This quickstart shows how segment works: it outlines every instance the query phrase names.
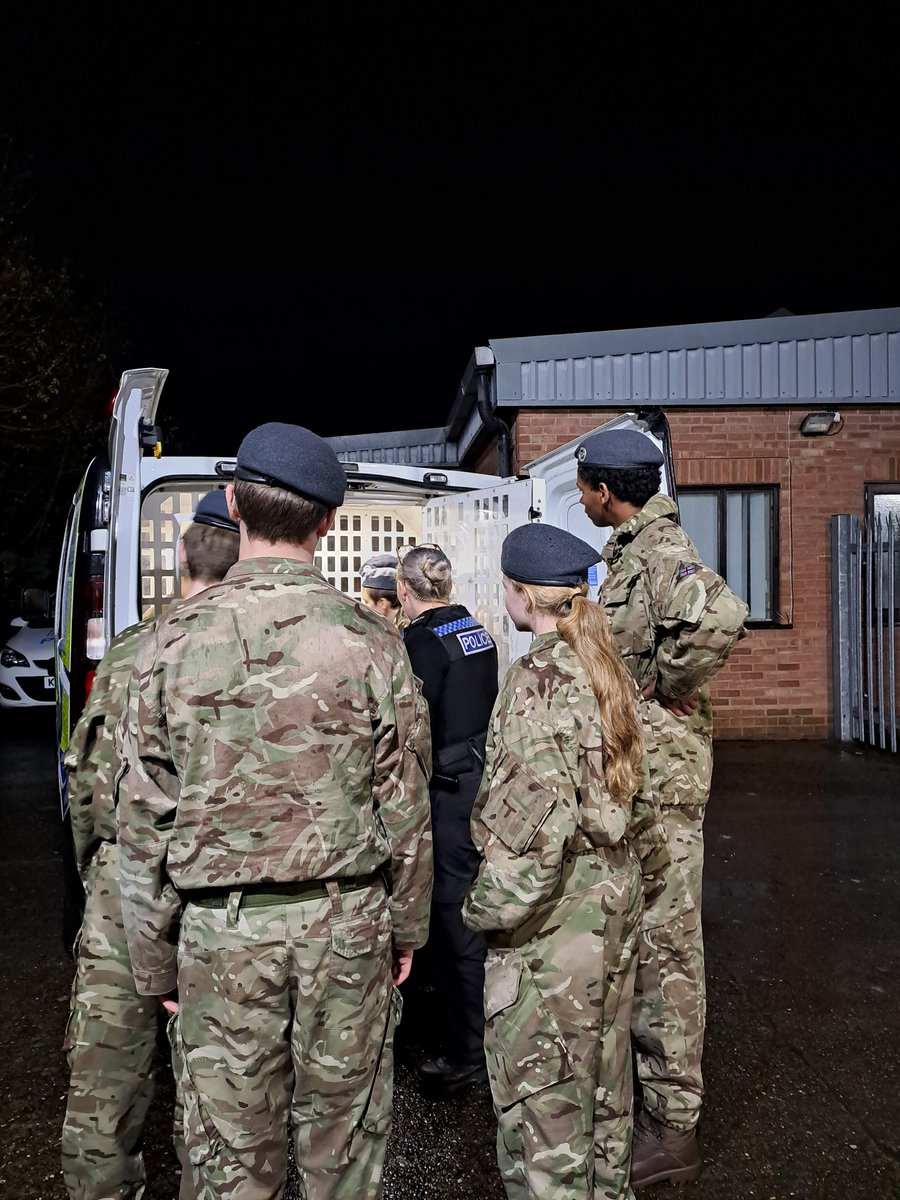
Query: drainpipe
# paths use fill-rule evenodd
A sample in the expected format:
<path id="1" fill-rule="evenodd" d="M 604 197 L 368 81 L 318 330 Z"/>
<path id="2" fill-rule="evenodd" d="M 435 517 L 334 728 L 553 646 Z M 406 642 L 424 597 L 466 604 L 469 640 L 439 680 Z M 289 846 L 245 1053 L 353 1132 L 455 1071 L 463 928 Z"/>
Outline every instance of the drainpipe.
<path id="1" fill-rule="evenodd" d="M 474 353 L 477 389 L 476 407 L 486 432 L 497 434 L 498 458 L 498 474 L 505 479 L 512 475 L 512 450 L 510 429 L 503 420 L 498 417 L 491 401 L 491 376 L 496 362 L 492 351 L 489 347 L 476 347 Z"/>

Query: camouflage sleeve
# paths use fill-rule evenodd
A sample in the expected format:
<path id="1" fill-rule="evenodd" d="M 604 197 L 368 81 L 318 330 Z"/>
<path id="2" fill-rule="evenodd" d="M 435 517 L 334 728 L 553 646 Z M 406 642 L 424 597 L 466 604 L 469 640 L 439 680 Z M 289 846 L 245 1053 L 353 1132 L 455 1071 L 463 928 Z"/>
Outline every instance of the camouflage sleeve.
<path id="1" fill-rule="evenodd" d="M 674 555 L 659 555 L 652 564 L 649 578 L 655 625 L 658 631 L 657 666 L 659 692 L 668 697 L 684 696 L 696 691 L 713 679 L 744 632 L 743 627 L 748 611 L 747 605 L 732 593 L 720 576 L 699 562 Z"/>
<path id="2" fill-rule="evenodd" d="M 98 775 L 106 759 L 104 744 L 112 737 L 108 724 L 111 715 L 109 711 L 110 677 L 100 665 L 89 698 L 71 737 L 64 759 L 64 763 L 68 778 L 68 794 L 72 833 L 78 870 L 83 879 L 100 840 L 95 821 L 94 793 Z"/>
<path id="3" fill-rule="evenodd" d="M 484 860 L 477 878 L 464 901 L 463 917 L 467 926 L 478 931 L 513 930 L 523 923 L 558 884 L 564 851 L 575 832 L 579 813 L 573 768 L 551 726 L 536 720 L 532 712 L 509 712 L 510 678 L 516 674 L 512 669 L 495 707 L 484 777 L 472 820 L 473 838 Z"/>
<path id="4" fill-rule="evenodd" d="M 404 950 L 417 949 L 427 941 L 433 877 L 433 865 L 428 784 L 432 750 L 427 706 L 415 680 L 406 654 L 398 643 L 393 677 L 375 712 L 375 757 L 373 795 L 377 814 L 390 846 L 389 878 L 391 894 L 390 902 L 395 946 Z"/>
<path id="5" fill-rule="evenodd" d="M 176 989 L 176 955 L 181 903 L 166 874 L 167 849 L 179 795 L 179 783 L 171 757 L 165 713 L 161 670 L 156 667 L 156 638 L 147 638 L 140 648 L 131 679 L 125 715 L 121 724 L 122 765 L 118 783 L 118 804 L 117 809 L 120 875 L 123 915 L 136 988 L 141 995 L 163 995 Z"/>

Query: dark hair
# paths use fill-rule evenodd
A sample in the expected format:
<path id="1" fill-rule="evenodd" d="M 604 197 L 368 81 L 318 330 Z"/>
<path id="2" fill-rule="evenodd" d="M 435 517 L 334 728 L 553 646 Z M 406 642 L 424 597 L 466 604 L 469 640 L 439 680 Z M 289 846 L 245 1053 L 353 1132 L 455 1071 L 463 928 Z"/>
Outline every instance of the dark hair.
<path id="1" fill-rule="evenodd" d="M 373 588 L 362 585 L 361 589 L 362 593 L 368 596 L 376 602 L 382 599 L 388 600 L 392 608 L 400 607 L 396 590 L 388 590 L 377 588 Z"/>
<path id="2" fill-rule="evenodd" d="M 238 532 L 203 524 L 192 523 L 182 536 L 187 571 L 191 579 L 214 582 L 220 581 L 239 558 L 240 537 Z"/>
<path id="3" fill-rule="evenodd" d="M 285 489 L 236 479 L 234 483 L 235 500 L 241 519 L 250 536 L 274 543 L 282 541 L 299 545 L 313 532 L 329 512 L 328 506 Z"/>
<path id="4" fill-rule="evenodd" d="M 596 491 L 601 483 L 605 484 L 613 495 L 619 500 L 642 508 L 654 494 L 659 492 L 661 480 L 661 472 L 659 466 L 652 466 L 624 469 L 617 469 L 582 465 L 578 467 L 578 477 L 592 490 Z"/>

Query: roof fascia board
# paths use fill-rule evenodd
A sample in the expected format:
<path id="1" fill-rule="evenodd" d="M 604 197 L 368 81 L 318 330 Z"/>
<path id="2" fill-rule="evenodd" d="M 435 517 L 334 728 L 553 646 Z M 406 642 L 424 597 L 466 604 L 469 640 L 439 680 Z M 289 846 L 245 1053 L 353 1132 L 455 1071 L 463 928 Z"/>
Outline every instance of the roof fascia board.
<path id="1" fill-rule="evenodd" d="M 798 408 L 823 410 L 834 408 L 839 405 L 862 406 L 879 405 L 885 407 L 900 405 L 900 397 L 854 395 L 849 396 L 797 398 L 760 397 L 736 398 L 707 397 L 693 398 L 668 398 L 659 401 L 634 399 L 630 401 L 592 398 L 580 399 L 552 399 L 524 400 L 520 398 L 499 401 L 498 407 L 506 409 L 524 409 L 579 408 L 623 410 L 628 409 L 658 407 L 668 410 L 683 408 L 717 408 L 722 409 L 746 407 L 757 408 Z"/>
<path id="2" fill-rule="evenodd" d="M 449 441 L 446 426 L 425 429 L 398 431 L 391 431 L 375 433 L 329 437 L 324 439 L 336 453 L 349 452 L 360 450 L 369 450 L 386 449 L 442 443 Z"/>
<path id="3" fill-rule="evenodd" d="M 749 320 L 501 339 L 489 340 L 498 365 L 556 359 L 726 346 L 742 344 L 900 331 L 900 308 L 889 308 L 795 316 L 783 316 Z M 502 405 L 506 400 L 502 388 L 498 388 L 498 400 Z M 469 365 L 474 374 L 474 360 Z"/>

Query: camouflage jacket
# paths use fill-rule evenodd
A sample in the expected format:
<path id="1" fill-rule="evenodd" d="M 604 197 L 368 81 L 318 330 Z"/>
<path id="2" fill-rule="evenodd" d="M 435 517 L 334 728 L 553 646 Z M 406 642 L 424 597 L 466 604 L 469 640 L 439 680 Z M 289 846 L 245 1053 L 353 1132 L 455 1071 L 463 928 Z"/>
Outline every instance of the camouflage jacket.
<path id="1" fill-rule="evenodd" d="M 420 946 L 426 941 L 432 881 L 428 783 L 430 744 L 427 713 L 398 634 L 375 613 L 332 588 L 313 565 L 279 557 L 237 562 L 225 579 L 161 618 L 153 635 L 143 643 L 131 684 L 119 792 L 119 849 L 124 917 L 137 987 L 144 994 L 162 994 L 175 987 L 179 892 L 365 875 L 383 867 L 390 883 L 394 942 L 403 949 Z"/>
<path id="2" fill-rule="evenodd" d="M 655 700 L 648 703 L 646 716 L 655 733 L 657 748 L 650 744 L 651 765 L 662 803 L 702 803 L 708 790 L 711 767 L 712 710 L 707 686 L 741 637 L 748 609 L 715 572 L 703 565 L 697 549 L 673 518 L 678 511 L 671 498 L 658 493 L 637 513 L 614 530 L 601 554 L 608 570 L 600 594 L 616 645 L 639 689 L 654 683 L 662 696 L 677 697 L 700 691 L 700 704 L 691 718 L 677 717 Z"/>
<path id="3" fill-rule="evenodd" d="M 127 690 L 138 646 L 154 622 L 144 621 L 129 627 L 114 639 L 97 669 L 88 700 L 72 735 L 64 760 L 68 778 L 68 791 L 72 831 L 78 868 L 83 878 L 92 859 L 101 842 L 114 842 L 116 838 L 114 783 L 120 763 L 114 734 L 125 707 Z"/>
<path id="4" fill-rule="evenodd" d="M 645 890 L 657 890 L 659 874 L 670 859 L 653 801 L 641 794 L 623 804 L 612 798 L 604 781 L 598 704 L 585 671 L 571 647 L 555 631 L 536 637 L 528 653 L 514 663 L 503 682 L 490 722 L 484 779 L 475 803 L 471 824 L 473 840 L 484 861 L 462 910 L 467 926 L 483 931 L 512 930 L 524 923 L 558 886 L 565 855 L 592 847 L 615 847 L 627 836 L 645 867 Z"/>

